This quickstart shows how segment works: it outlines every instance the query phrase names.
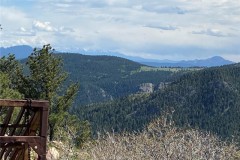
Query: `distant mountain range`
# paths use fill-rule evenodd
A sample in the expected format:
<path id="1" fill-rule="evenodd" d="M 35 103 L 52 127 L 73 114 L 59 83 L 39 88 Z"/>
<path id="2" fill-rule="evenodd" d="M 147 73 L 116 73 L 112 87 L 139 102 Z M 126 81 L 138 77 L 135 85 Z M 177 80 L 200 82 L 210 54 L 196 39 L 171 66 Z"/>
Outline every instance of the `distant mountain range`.
<path id="1" fill-rule="evenodd" d="M 20 46 L 15 46 L 4 48 L 5 47 L 0 47 L 0 57 L 5 56 L 7 56 L 9 53 L 14 54 L 16 55 L 14 56 L 18 59 L 22 59 L 26 58 L 32 53 L 33 49 L 31 46 L 25 45 L 18 45 Z"/>
<path id="2" fill-rule="evenodd" d="M 158 61 L 152 62 L 140 62 L 140 63 L 151 66 L 160 67 L 164 66 L 169 67 L 209 67 L 220 66 L 224 65 L 233 64 L 234 62 L 227 60 L 219 56 L 215 56 L 207 59 L 200 59 L 185 61 L 187 60 L 177 61 L 170 61 L 166 60 L 166 62 L 162 61 L 156 62 Z"/>
<path id="3" fill-rule="evenodd" d="M 220 66 L 224 65 L 233 64 L 234 62 L 225 59 L 219 56 L 217 56 L 210 58 L 206 59 L 186 60 L 178 61 L 164 60 L 144 59 L 145 58 L 127 56 L 123 54 L 116 52 L 95 51 L 90 51 L 80 50 L 81 54 L 90 55 L 108 55 L 115 56 L 128 59 L 145 65 L 156 67 L 203 67 L 207 67 Z M 26 58 L 32 53 L 33 49 L 31 46 L 25 45 L 18 45 L 20 46 L 6 47 L 8 48 L 1 47 L 0 50 L 0 57 L 5 56 L 11 53 L 15 54 L 16 58 L 18 59 L 22 59 Z M 58 52 L 56 53 L 60 53 L 62 52 Z"/>

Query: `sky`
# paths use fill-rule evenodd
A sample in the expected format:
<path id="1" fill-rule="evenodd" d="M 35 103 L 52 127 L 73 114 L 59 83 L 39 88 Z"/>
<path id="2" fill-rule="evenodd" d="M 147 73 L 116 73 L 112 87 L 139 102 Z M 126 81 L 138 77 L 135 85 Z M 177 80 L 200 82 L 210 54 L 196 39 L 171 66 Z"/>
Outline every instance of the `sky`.
<path id="1" fill-rule="evenodd" d="M 128 56 L 132 56 L 150 59 L 155 59 L 184 60 L 208 58 L 214 56 L 221 56 L 229 60 L 236 62 L 240 62 L 240 0 L 0 0 L 0 23 L 3 29 L 0 32 L 0 47 L 7 47 L 17 45 L 29 45 L 33 47 L 40 47 L 45 44 L 49 44 L 58 51 L 71 52 L 90 51 L 113 52 L 118 52 Z"/>

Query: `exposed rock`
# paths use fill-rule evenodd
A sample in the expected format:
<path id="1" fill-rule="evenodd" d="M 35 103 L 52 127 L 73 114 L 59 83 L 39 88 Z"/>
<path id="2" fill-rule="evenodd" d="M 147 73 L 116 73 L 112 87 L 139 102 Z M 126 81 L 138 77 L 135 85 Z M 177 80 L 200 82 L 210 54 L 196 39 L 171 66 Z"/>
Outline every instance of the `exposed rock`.
<path id="1" fill-rule="evenodd" d="M 161 90 L 165 89 L 169 84 L 168 82 L 160 82 L 158 86 L 158 89 Z"/>
<path id="2" fill-rule="evenodd" d="M 60 157 L 60 155 L 58 151 L 55 147 L 50 147 L 48 151 L 47 152 L 47 160 L 58 160 Z"/>
<path id="3" fill-rule="evenodd" d="M 106 98 L 107 96 L 106 92 L 101 88 L 100 87 L 100 91 L 102 95 L 102 97 Z"/>
<path id="4" fill-rule="evenodd" d="M 140 85 L 139 88 L 140 92 L 149 93 L 153 93 L 154 89 L 154 84 L 150 83 L 144 83 Z"/>

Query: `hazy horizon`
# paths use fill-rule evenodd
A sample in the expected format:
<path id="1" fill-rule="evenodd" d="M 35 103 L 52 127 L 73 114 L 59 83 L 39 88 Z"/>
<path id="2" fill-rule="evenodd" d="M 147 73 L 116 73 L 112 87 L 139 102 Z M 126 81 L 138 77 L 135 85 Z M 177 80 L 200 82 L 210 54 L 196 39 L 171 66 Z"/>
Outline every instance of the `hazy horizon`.
<path id="1" fill-rule="evenodd" d="M 89 55 L 93 55 L 91 56 L 100 55 L 115 56 L 124 58 L 138 62 L 155 62 L 172 63 L 177 62 L 175 63 L 182 61 L 188 61 L 201 60 L 205 60 L 210 59 L 215 57 L 219 57 L 223 58 L 222 56 L 216 55 L 200 59 L 199 58 L 191 59 L 181 59 L 177 60 L 165 59 L 151 59 L 143 58 L 136 56 L 128 56 L 118 52 L 103 51 L 85 50 L 81 50 L 77 52 L 63 52 L 59 50 L 55 50 L 55 48 L 53 49 L 57 52 L 55 53 L 63 53 L 76 54 Z M 31 47 L 33 50 L 35 47 L 28 45 L 17 45 L 15 46 L 3 47 L 1 48 L 8 49 L 12 47 L 17 47 L 22 46 Z M 14 53 L 12 54 L 17 54 L 17 58 L 18 57 L 20 53 Z M 1 51 L 0 53 L 0 57 L 4 55 L 4 54 L 2 55 Z M 224 58 L 225 60 L 229 60 L 230 61 L 229 59 Z M 27 54 L 30 55 L 31 53 Z M 236 61 L 231 61 L 234 62 Z M 6 53 L 5 54 L 6 56 Z"/>

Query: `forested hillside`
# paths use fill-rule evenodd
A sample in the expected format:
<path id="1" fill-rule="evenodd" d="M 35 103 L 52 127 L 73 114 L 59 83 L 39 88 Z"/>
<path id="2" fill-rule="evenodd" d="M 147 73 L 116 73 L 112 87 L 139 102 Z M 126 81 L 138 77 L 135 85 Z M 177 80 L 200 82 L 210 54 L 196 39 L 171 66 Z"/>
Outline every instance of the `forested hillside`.
<path id="1" fill-rule="evenodd" d="M 94 132 L 106 130 L 110 131 L 113 129 L 115 132 L 140 130 L 145 125 L 149 123 L 153 119 L 160 116 L 164 112 L 173 112 L 173 118 L 176 123 L 181 126 L 198 128 L 216 133 L 221 136 L 224 137 L 232 138 L 232 135 L 236 137 L 240 135 L 240 63 L 237 64 L 206 69 L 186 74 L 178 78 L 166 88 L 160 90 L 152 94 L 143 94 L 133 95 L 111 102 L 85 106 L 75 109 L 75 113 L 77 113 L 80 118 L 91 121 Z"/>
<path id="2" fill-rule="evenodd" d="M 226 157 L 239 157 L 238 147 L 234 144 L 240 141 L 240 64 L 204 69 L 158 68 L 143 66 L 125 59 L 108 56 L 86 56 L 75 54 L 53 54 L 51 45 L 44 45 L 42 49 L 37 49 L 24 61 L 24 70 L 13 54 L 0 59 L 0 98 L 21 98 L 46 99 L 50 102 L 49 125 L 49 138 L 51 142 L 49 146 L 57 146 L 63 157 L 90 159 L 101 156 L 107 159 L 117 155 L 116 151 L 121 151 L 118 156 L 124 155 L 122 153 L 128 152 L 127 157 L 134 157 L 138 159 L 149 157 L 168 157 L 170 152 L 177 157 L 194 157 L 204 159 L 211 157 L 224 157 L 221 159 L 230 159 Z M 139 91 L 143 84 L 152 84 L 153 90 L 148 93 Z M 92 135 L 96 136 L 97 132 L 104 133 L 108 131 L 115 133 L 107 133 L 107 137 L 102 134 L 97 137 L 101 139 L 90 140 L 91 131 L 90 126 L 92 127 Z M 230 143 L 221 142 L 212 132 L 222 137 L 237 140 Z M 78 98 L 73 107 L 72 103 L 79 87 L 78 83 L 72 82 L 79 82 L 82 93 L 78 94 Z M 84 105 L 79 105 L 106 100 L 111 101 Z M 85 93 L 88 101 L 81 102 L 84 98 Z M 63 62 L 56 56 L 62 56 Z M 83 147 L 80 152 L 76 147 Z M 88 86 L 95 86 L 94 90 Z M 56 140 L 62 143 L 55 144 Z M 102 152 L 104 149 L 111 152 Z M 69 79 L 65 71 L 69 73 Z M 212 131 L 210 133 L 203 131 Z"/>
<path id="3" fill-rule="evenodd" d="M 160 82 L 168 82 L 187 71 L 180 69 L 174 71 L 166 68 L 161 69 L 146 67 L 138 63 L 122 58 L 111 56 L 90 56 L 78 54 L 67 53 L 65 54 L 56 54 L 56 56 L 60 56 L 63 60 L 63 69 L 70 74 L 66 84 L 71 81 L 80 83 L 80 89 L 75 102 L 76 105 L 93 103 L 106 101 L 136 93 L 140 91 L 139 86 L 144 83 L 151 83 L 157 88 Z"/>

